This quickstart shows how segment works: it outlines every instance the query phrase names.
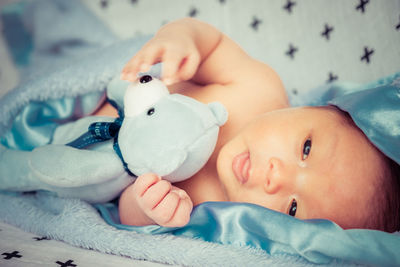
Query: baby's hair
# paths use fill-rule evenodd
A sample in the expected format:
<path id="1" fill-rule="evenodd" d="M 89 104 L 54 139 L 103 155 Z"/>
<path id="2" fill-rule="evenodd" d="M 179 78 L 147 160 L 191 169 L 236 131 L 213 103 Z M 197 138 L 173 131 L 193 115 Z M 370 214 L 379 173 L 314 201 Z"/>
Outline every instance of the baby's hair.
<path id="1" fill-rule="evenodd" d="M 378 201 L 381 200 L 380 206 L 377 210 L 376 218 L 377 229 L 382 230 L 387 232 L 391 232 L 400 231 L 400 165 L 393 160 L 385 156 L 384 157 L 385 169 L 382 174 L 382 181 L 381 185 L 382 195 L 378 197 Z"/>
<path id="2" fill-rule="evenodd" d="M 363 227 L 364 228 L 380 230 L 390 232 L 400 231 L 400 165 L 385 155 L 370 142 L 379 154 L 382 161 L 383 169 L 379 172 L 379 176 L 375 184 L 375 195 L 369 200 L 365 200 L 370 203 L 371 210 L 367 211 L 369 214 L 368 218 Z M 349 114 L 333 106 L 326 106 L 325 108 L 334 112 L 339 112 L 342 116 L 344 124 L 359 129 L 354 122 Z"/>

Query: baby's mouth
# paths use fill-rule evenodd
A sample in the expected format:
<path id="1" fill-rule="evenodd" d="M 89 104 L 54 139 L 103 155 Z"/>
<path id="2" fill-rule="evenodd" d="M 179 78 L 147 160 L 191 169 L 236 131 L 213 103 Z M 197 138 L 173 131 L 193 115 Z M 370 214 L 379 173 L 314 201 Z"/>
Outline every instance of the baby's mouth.
<path id="1" fill-rule="evenodd" d="M 234 157 L 232 163 L 232 169 L 235 176 L 239 183 L 244 184 L 248 181 L 249 177 L 249 173 L 251 166 L 250 158 L 250 154 L 248 151 L 241 153 Z"/>

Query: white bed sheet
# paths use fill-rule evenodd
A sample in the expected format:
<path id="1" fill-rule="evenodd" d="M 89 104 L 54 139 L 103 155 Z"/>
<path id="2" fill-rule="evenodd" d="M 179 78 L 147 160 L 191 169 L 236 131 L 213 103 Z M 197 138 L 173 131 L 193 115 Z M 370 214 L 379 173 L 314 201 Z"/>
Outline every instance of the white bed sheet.
<path id="1" fill-rule="evenodd" d="M 161 267 L 167 265 L 147 261 L 135 260 L 130 258 L 107 254 L 87 249 L 75 247 L 60 241 L 52 240 L 23 231 L 20 229 L 0 221 L 0 267 L 53 266 L 73 267 L 88 266 L 114 266 L 123 267 L 128 266 L 151 267 Z"/>

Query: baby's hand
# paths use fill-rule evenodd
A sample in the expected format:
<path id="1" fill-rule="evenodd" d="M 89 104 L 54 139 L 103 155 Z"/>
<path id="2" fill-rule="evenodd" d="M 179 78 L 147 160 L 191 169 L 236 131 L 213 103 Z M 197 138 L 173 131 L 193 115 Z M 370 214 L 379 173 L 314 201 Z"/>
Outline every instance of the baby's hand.
<path id="1" fill-rule="evenodd" d="M 192 201 L 185 191 L 174 186 L 168 181 L 162 180 L 154 174 L 149 173 L 139 176 L 133 185 L 132 191 L 139 207 L 140 207 L 147 217 L 157 224 L 162 226 L 171 227 L 180 227 L 185 225 L 189 222 L 191 213 L 193 206 Z"/>
<path id="2" fill-rule="evenodd" d="M 196 72 L 200 63 L 200 54 L 192 38 L 188 36 L 177 34 L 173 36 L 166 36 L 161 34 L 157 34 L 143 46 L 141 50 L 127 63 L 122 72 L 121 77 L 122 79 L 130 81 L 136 81 L 138 72 L 144 72 L 148 71 L 151 65 L 161 62 L 163 63 L 162 70 L 162 79 L 165 84 L 169 85 L 181 81 L 185 81 L 191 79 Z"/>

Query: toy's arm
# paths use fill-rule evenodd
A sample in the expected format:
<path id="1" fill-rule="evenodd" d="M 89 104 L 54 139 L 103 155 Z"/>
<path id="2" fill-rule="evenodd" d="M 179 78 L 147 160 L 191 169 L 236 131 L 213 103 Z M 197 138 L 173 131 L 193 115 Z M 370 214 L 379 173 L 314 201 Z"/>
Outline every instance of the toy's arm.
<path id="1" fill-rule="evenodd" d="M 125 171 L 119 159 L 114 153 L 76 149 L 68 146 L 60 145 L 48 145 L 36 148 L 32 151 L 24 151 L 8 149 L 0 145 L 0 175 L 2 182 L 0 185 L 0 189 L 14 191 L 22 191 L 49 190 L 62 197 L 75 197 L 92 202 L 101 202 L 108 201 L 114 198 L 127 186 L 134 181 Z"/>
<path id="2" fill-rule="evenodd" d="M 49 185 L 59 187 L 77 187 L 103 183 L 116 177 L 124 174 L 124 170 L 118 157 L 113 153 L 80 149 L 78 149 L 63 145 L 46 145 L 33 150 L 28 161 L 32 173 L 39 180 Z"/>

